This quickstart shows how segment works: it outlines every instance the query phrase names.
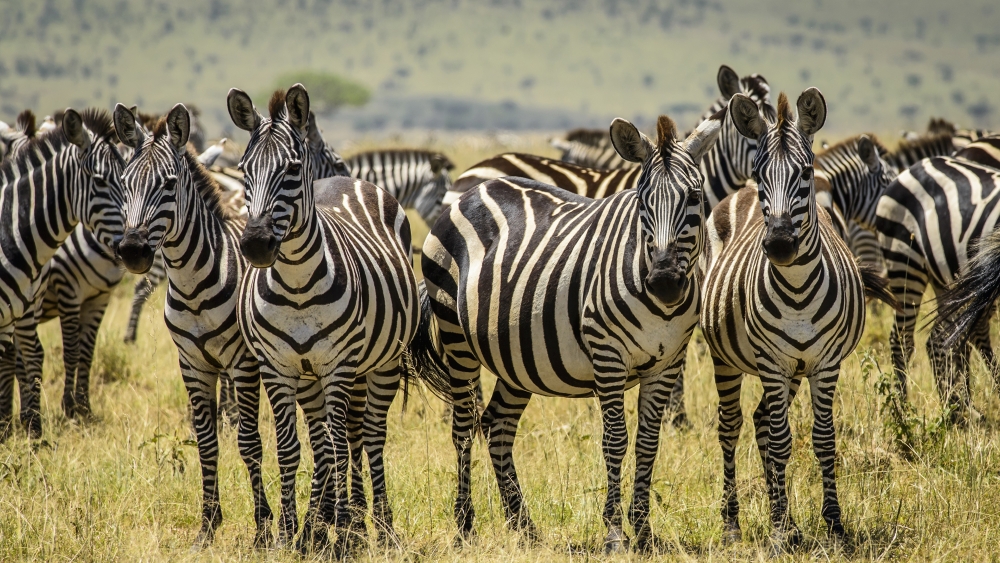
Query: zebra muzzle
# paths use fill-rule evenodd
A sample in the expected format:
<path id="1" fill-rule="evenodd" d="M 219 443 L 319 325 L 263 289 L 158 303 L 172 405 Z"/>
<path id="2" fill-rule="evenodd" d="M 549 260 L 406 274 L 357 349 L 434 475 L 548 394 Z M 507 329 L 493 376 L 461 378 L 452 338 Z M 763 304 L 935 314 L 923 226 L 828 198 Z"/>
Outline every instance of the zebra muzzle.
<path id="1" fill-rule="evenodd" d="M 767 224 L 764 238 L 762 243 L 764 252 L 768 259 L 777 266 L 788 266 L 797 258 L 799 243 L 790 216 L 786 214 L 771 217 Z"/>
<path id="2" fill-rule="evenodd" d="M 277 260 L 279 242 L 273 231 L 273 217 L 269 214 L 249 219 L 240 240 L 240 247 L 242 255 L 256 268 L 269 268 Z"/>
<path id="3" fill-rule="evenodd" d="M 148 230 L 144 227 L 127 229 L 117 246 L 117 253 L 127 270 L 136 274 L 144 274 L 149 271 L 153 263 L 154 252 L 148 243 Z"/>
<path id="4" fill-rule="evenodd" d="M 663 251 L 654 251 L 653 256 L 653 265 L 645 279 L 646 290 L 666 305 L 671 306 L 678 304 L 686 294 L 689 282 L 686 272 L 677 259 L 676 252 L 673 248 Z"/>

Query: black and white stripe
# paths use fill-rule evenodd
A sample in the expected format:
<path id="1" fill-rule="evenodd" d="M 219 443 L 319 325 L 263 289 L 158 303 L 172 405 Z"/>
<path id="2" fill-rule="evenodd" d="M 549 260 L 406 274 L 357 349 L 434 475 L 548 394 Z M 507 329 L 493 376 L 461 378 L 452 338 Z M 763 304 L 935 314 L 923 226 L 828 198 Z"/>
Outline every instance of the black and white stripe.
<path id="1" fill-rule="evenodd" d="M 17 352 L 22 355 L 26 376 L 21 382 L 21 418 L 33 438 L 41 436 L 40 389 L 43 352 L 37 337 L 36 325 L 50 260 L 79 223 L 83 223 L 103 243 L 110 246 L 121 233 L 122 219 L 114 196 L 124 162 L 113 141 L 114 130 L 108 113 L 98 110 L 86 110 L 81 113 L 66 109 L 62 125 L 54 130 L 28 141 L 15 156 L 0 166 L 0 206 L 8 220 L 0 222 L 0 348 L 3 356 L 0 368 L 0 437 L 5 437 L 10 430 L 13 384 Z M 16 346 L 12 343 L 16 328 Z"/>
<path id="2" fill-rule="evenodd" d="M 178 103 L 148 136 L 136 123 L 133 112 L 120 104 L 115 109 L 115 124 L 121 141 L 136 151 L 123 173 L 125 232 L 117 251 L 127 269 L 141 275 L 149 270 L 157 253 L 162 252 L 168 282 L 164 319 L 178 351 L 180 371 L 188 396 L 193 428 L 197 437 L 203 488 L 202 524 L 195 546 L 210 544 L 222 519 L 217 476 L 218 451 L 216 387 L 220 374 L 228 372 L 235 386 L 239 415 L 238 441 L 240 454 L 248 470 L 254 502 L 255 545 L 264 546 L 269 543 L 272 514 L 265 495 L 261 473 L 262 449 L 258 426 L 260 379 L 257 360 L 242 338 L 237 321 L 238 289 L 248 265 L 238 251 L 238 237 L 245 223 L 242 217 L 226 205 L 227 194 L 214 182 L 187 147 L 190 117 L 184 105 Z"/>
<path id="3" fill-rule="evenodd" d="M 449 174 L 455 165 L 443 154 L 424 150 L 398 149 L 370 151 L 356 154 L 347 159 L 346 164 L 350 171 L 349 176 L 370 182 L 385 190 L 405 208 L 415 210 L 428 225 L 432 225 L 440 213 L 443 197 L 453 187 Z"/>
<path id="4" fill-rule="evenodd" d="M 788 408 L 803 378 L 808 378 L 814 417 L 812 439 L 823 477 L 823 517 L 833 535 L 844 536 L 836 490 L 833 398 L 842 360 L 852 352 L 861 337 L 865 321 L 864 285 L 858 267 L 825 211 L 817 205 L 813 168 L 812 138 L 826 120 L 826 104 L 818 89 L 808 89 L 798 98 L 796 119 L 784 94 L 779 97 L 776 122 L 763 117 L 754 101 L 739 94 L 730 103 L 730 116 L 741 133 L 760 141 L 753 165 L 755 185 L 749 185 L 718 205 L 709 220 L 701 326 L 713 358 L 719 397 L 719 437 L 723 452 L 724 472 L 723 517 L 726 541 L 738 541 L 741 536 L 738 513 L 735 451 L 743 421 L 740 398 L 744 374 L 758 375 L 765 392 L 754 414 L 756 439 L 764 466 L 771 506 L 772 539 L 778 551 L 796 543 L 801 536 L 788 510 L 785 469 L 791 452 L 792 439 L 788 421 Z"/>
<path id="5" fill-rule="evenodd" d="M 611 138 L 624 159 L 642 164 L 637 187 L 596 201 L 535 181 L 511 177 L 487 181 L 466 192 L 434 225 L 424 245 L 423 271 L 443 353 L 443 366 L 432 347 L 424 347 L 414 356 L 426 369 L 421 373 L 439 393 L 454 402 L 452 438 L 459 458 L 455 514 L 462 539 L 473 534 L 474 511 L 471 500 L 470 450 L 475 430 L 474 394 L 481 365 L 498 375 L 497 385 L 482 419 L 509 527 L 534 533 L 534 526 L 525 508 L 513 463 L 512 450 L 518 421 L 533 394 L 561 397 L 598 397 L 604 420 L 603 450 L 608 471 L 608 490 L 603 516 L 608 529 L 605 547 L 614 551 L 626 547 L 620 489 L 622 463 L 628 443 L 624 414 L 624 390 L 639 384 L 639 428 L 636 443 L 635 491 L 629 513 L 640 548 L 648 548 L 653 537 L 648 522 L 650 478 L 658 447 L 660 422 L 698 315 L 699 289 L 694 277 L 703 239 L 703 179 L 696 164 L 717 138 L 721 125 L 715 118 L 705 122 L 687 139 L 676 140 L 673 121 L 662 116 L 658 123 L 658 141 L 655 146 L 630 123 L 619 119 L 611 125 Z"/>
<path id="6" fill-rule="evenodd" d="M 305 143 L 310 98 L 299 83 L 286 92 L 276 92 L 269 104 L 270 119 L 261 117 L 246 94 L 233 88 L 227 101 L 234 124 L 252 134 L 241 164 L 245 176 L 249 221 L 241 239 L 241 251 L 255 267 L 248 272 L 240 289 L 239 317 L 241 332 L 261 364 L 261 376 L 275 415 L 282 500 L 278 541 L 289 543 L 297 532 L 295 480 L 299 457 L 295 405 L 297 393 L 319 406 L 302 406 L 310 422 L 315 462 L 310 503 L 300 539 L 301 547 L 320 547 L 327 539 L 326 525 L 334 524 L 339 548 L 364 531 L 367 508 L 362 476 L 362 438 L 371 473 L 375 524 L 381 540 L 392 538 L 392 518 L 385 483 L 383 455 L 387 411 L 400 383 L 402 352 L 415 333 L 418 317 L 417 285 L 410 263 L 410 229 L 404 210 L 391 195 L 368 182 L 337 177 L 313 184 L 313 159 Z M 347 475 L 350 461 L 352 490 L 347 495 Z"/>

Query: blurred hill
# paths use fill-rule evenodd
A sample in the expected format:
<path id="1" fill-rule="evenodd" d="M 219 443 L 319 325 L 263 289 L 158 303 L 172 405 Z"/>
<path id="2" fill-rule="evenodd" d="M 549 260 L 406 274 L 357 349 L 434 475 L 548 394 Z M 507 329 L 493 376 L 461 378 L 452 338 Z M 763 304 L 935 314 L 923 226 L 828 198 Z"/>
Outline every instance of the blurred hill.
<path id="1" fill-rule="evenodd" d="M 307 70 L 335 73 L 365 85 L 374 95 L 367 107 L 341 109 L 327 126 L 345 134 L 398 129 L 556 129 L 574 125 L 605 126 L 614 115 L 650 124 L 658 113 L 668 113 L 689 128 L 716 95 L 715 74 L 721 62 L 744 74 L 759 72 L 768 78 L 773 89 L 796 94 L 807 86 L 819 86 L 830 104 L 829 134 L 922 128 L 930 116 L 945 116 L 964 126 L 1000 127 L 1000 3 L 990 0 L 945 3 L 935 0 L 838 1 L 710 0 L 278 0 L 5 0 L 0 3 L 0 119 L 10 119 L 26 106 L 44 114 L 65 106 L 136 104 L 146 111 L 164 111 L 179 100 L 200 105 L 210 134 L 233 134 L 224 104 L 227 90 L 235 85 L 255 95 L 288 71 Z"/>

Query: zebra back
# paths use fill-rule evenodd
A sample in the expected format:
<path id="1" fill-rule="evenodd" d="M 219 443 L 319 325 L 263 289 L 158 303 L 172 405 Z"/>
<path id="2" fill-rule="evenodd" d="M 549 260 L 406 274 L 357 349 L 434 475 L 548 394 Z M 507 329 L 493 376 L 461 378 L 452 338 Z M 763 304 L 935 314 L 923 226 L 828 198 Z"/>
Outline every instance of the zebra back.
<path id="1" fill-rule="evenodd" d="M 381 188 L 391 195 L 405 208 L 414 209 L 424 220 L 427 224 L 433 224 L 440 212 L 443 197 L 452 186 L 449 173 L 455 166 L 444 154 L 424 150 L 402 149 L 368 151 L 356 154 L 345 160 L 352 177 L 370 182 Z"/>
<path id="2" fill-rule="evenodd" d="M 954 157 L 965 159 L 986 166 L 993 168 L 1000 169 L 1000 135 L 990 135 L 982 137 L 966 146 L 955 153 Z"/>
<path id="3" fill-rule="evenodd" d="M 938 156 L 945 156 L 953 154 L 955 150 L 953 137 L 949 134 L 934 133 L 902 139 L 896 149 L 888 153 L 887 159 L 897 175 L 923 159 Z"/>

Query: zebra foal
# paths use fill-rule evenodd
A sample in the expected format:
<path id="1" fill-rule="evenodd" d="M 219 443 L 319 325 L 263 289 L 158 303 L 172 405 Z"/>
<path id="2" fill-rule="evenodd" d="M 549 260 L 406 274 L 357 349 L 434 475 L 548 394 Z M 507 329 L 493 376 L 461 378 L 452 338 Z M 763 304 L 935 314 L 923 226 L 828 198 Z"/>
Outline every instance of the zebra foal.
<path id="1" fill-rule="evenodd" d="M 719 204 L 708 221 L 701 326 L 712 355 L 719 397 L 719 435 L 724 464 L 723 520 L 725 541 L 738 541 L 741 537 L 736 490 L 735 449 L 743 421 L 740 400 L 744 374 L 759 375 L 765 392 L 754 414 L 757 442 L 764 465 L 771 506 L 773 548 L 778 551 L 796 544 L 801 536 L 788 511 L 785 469 L 792 448 L 787 410 L 803 378 L 808 378 L 814 415 L 813 443 L 823 476 L 824 493 L 822 514 L 834 536 L 844 536 L 836 490 L 833 398 L 841 362 L 857 345 L 865 324 L 864 282 L 852 255 L 833 226 L 828 213 L 817 205 L 813 169 L 812 137 L 826 122 L 826 102 L 819 91 L 811 87 L 797 98 L 797 119 L 784 93 L 779 96 L 776 120 L 764 119 L 753 100 L 737 94 L 730 103 L 730 115 L 741 134 L 759 140 L 753 164 L 754 182 Z"/>
<path id="2" fill-rule="evenodd" d="M 482 422 L 509 527 L 534 535 L 536 530 L 525 506 L 513 463 L 512 450 L 518 421 L 533 394 L 571 398 L 598 397 L 604 424 L 602 447 L 607 468 L 608 487 L 603 517 L 608 530 L 604 547 L 611 552 L 627 547 L 621 503 L 621 471 L 628 441 L 624 415 L 624 390 L 640 385 L 635 489 L 628 515 L 635 529 L 637 546 L 645 550 L 655 541 L 648 522 L 650 480 L 658 445 L 661 420 L 698 316 L 699 289 L 694 277 L 702 242 L 704 182 L 697 163 L 716 141 L 721 125 L 718 116 L 705 121 L 686 139 L 677 138 L 674 123 L 664 115 L 658 121 L 655 145 L 628 122 L 617 118 L 609 128 L 620 157 L 642 165 L 637 187 L 596 201 L 528 179 L 509 177 L 486 182 L 466 192 L 434 225 L 425 243 L 422 263 L 433 319 L 422 320 L 422 327 L 436 320 L 444 359 L 428 346 L 414 355 L 422 369 L 420 374 L 438 393 L 454 402 L 452 439 L 458 455 L 458 488 L 455 510 L 460 542 L 474 534 L 474 508 L 471 501 L 471 447 L 475 426 L 475 394 L 481 365 L 499 376 Z"/>

